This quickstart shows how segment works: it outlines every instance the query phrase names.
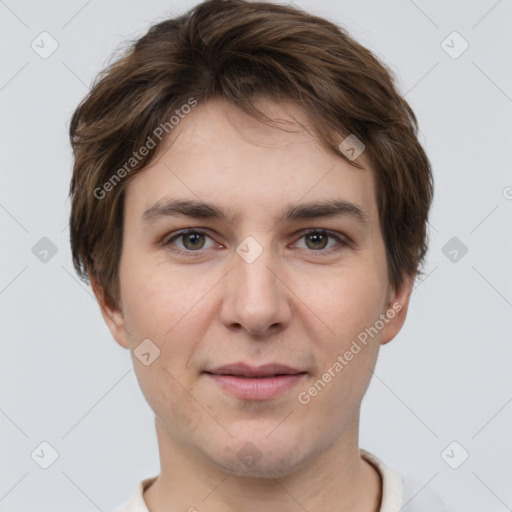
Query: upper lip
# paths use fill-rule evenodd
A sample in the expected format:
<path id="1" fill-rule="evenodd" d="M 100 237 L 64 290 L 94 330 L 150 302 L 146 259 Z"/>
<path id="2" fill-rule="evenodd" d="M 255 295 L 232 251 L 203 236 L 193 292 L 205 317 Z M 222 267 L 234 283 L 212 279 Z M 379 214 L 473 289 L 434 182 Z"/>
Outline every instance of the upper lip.
<path id="1" fill-rule="evenodd" d="M 280 375 L 290 375 L 302 373 L 306 373 L 304 371 L 285 365 L 276 363 L 272 363 L 260 366 L 253 366 L 243 363 L 235 363 L 214 368 L 206 371 L 208 373 L 219 375 L 230 375 L 248 377 L 260 377 Z"/>

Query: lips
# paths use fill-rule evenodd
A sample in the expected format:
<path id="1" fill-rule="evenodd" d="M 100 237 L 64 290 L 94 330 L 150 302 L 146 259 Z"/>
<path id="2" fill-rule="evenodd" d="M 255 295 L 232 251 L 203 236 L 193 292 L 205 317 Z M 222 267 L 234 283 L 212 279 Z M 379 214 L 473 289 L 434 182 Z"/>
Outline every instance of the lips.
<path id="1" fill-rule="evenodd" d="M 237 363 L 214 368 L 204 372 L 206 376 L 222 390 L 239 399 L 255 401 L 268 401 L 283 395 L 288 391 L 297 386 L 305 377 L 307 372 L 285 365 L 274 363 L 256 367 L 248 365 L 244 363 Z"/>
<path id="2" fill-rule="evenodd" d="M 204 372 L 216 375 L 227 375 L 250 378 L 260 378 L 300 374 L 305 372 L 295 368 L 290 367 L 286 365 L 275 363 L 268 364 L 256 367 L 248 365 L 244 363 L 236 363 L 215 368 Z"/>

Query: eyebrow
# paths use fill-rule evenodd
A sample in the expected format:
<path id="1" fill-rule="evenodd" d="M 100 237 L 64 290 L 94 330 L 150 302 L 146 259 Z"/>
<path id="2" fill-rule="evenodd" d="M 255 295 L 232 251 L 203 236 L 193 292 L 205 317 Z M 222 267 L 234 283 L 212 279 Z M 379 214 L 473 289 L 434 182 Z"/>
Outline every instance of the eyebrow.
<path id="1" fill-rule="evenodd" d="M 232 210 L 225 210 L 213 204 L 195 200 L 175 199 L 169 199 L 159 201 L 143 213 L 142 218 L 143 224 L 150 224 L 162 218 L 184 216 L 199 219 L 217 219 L 233 225 L 240 219 L 240 213 Z M 353 218 L 365 227 L 371 224 L 368 215 L 357 205 L 342 199 L 332 199 L 330 200 L 310 202 L 294 205 L 286 205 L 275 218 L 275 222 L 281 222 L 321 218 L 345 216 Z"/>

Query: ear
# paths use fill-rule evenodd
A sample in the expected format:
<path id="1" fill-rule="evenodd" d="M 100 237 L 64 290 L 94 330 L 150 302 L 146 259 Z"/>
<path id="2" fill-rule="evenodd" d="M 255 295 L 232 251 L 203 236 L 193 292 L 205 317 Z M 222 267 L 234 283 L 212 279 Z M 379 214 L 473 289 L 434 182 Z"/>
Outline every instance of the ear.
<path id="1" fill-rule="evenodd" d="M 383 345 L 391 341 L 398 333 L 401 329 L 405 321 L 407 314 L 410 296 L 413 288 L 415 277 L 414 275 L 406 275 L 401 285 L 397 290 L 391 289 L 390 296 L 385 313 L 384 314 L 387 320 L 382 331 L 382 336 L 380 342 Z"/>
<path id="2" fill-rule="evenodd" d="M 121 347 L 128 349 L 129 347 L 128 332 L 125 326 L 125 322 L 121 308 L 115 302 L 106 292 L 95 276 L 90 276 L 90 283 L 101 310 L 102 315 L 113 337 Z"/>

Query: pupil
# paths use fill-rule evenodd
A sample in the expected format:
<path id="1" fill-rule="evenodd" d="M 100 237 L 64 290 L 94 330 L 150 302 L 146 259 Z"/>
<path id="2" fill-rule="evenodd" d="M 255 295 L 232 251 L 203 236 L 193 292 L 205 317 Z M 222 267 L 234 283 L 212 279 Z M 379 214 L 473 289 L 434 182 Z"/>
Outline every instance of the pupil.
<path id="1" fill-rule="evenodd" d="M 197 243 L 202 235 L 197 233 L 194 233 L 186 235 L 185 240 L 186 242 L 190 242 L 192 239 L 192 247 L 190 248 L 197 248 L 198 244 Z M 187 246 L 187 243 L 184 244 Z M 199 246 L 201 245 L 200 243 Z"/>
<path id="2" fill-rule="evenodd" d="M 324 234 L 309 234 L 310 240 L 312 240 L 314 245 L 318 244 L 320 241 L 321 247 L 319 248 L 321 248 L 325 247 L 325 243 L 323 244 L 321 244 L 321 240 L 318 240 L 323 238 L 324 243 L 326 238 Z"/>

